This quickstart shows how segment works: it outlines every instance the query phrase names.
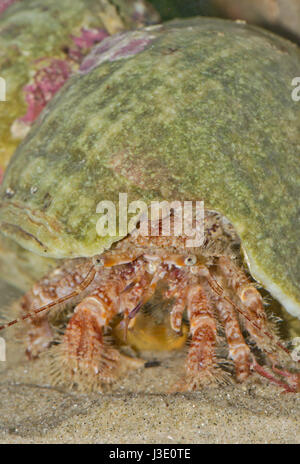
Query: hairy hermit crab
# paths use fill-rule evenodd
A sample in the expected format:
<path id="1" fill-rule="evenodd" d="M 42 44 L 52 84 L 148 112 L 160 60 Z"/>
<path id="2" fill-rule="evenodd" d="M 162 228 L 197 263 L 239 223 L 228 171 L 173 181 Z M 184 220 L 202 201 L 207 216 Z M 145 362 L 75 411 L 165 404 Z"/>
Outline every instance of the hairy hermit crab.
<path id="1" fill-rule="evenodd" d="M 300 316 L 300 271 L 298 232 L 300 183 L 299 150 L 300 108 L 291 99 L 291 79 L 299 72 L 300 56 L 296 46 L 263 30 L 223 20 L 196 18 L 119 34 L 101 41 L 84 60 L 77 75 L 71 77 L 42 113 L 11 161 L 1 187 L 0 226 L 3 233 L 28 250 L 41 256 L 63 260 L 61 266 L 34 286 L 22 299 L 22 319 L 29 320 L 27 351 L 28 357 L 35 357 L 52 342 L 52 333 L 47 316 L 51 308 L 69 304 L 75 307 L 66 329 L 60 349 L 65 370 L 79 382 L 87 376 L 99 384 L 110 381 L 121 371 L 121 355 L 104 341 L 103 330 L 118 313 L 124 317 L 124 330 L 132 325 L 141 306 L 150 299 L 159 283 L 164 282 L 163 298 L 172 300 L 171 324 L 174 331 L 180 331 L 183 313 L 187 311 L 191 340 L 186 365 L 186 375 L 178 388 L 192 390 L 225 377 L 216 354 L 219 337 L 226 339 L 229 359 L 233 362 L 237 381 L 244 381 L 254 371 L 288 391 L 299 392 L 299 374 L 294 366 L 287 369 L 289 354 L 267 317 L 262 296 L 248 272 L 295 316 Z M 163 200 L 177 203 L 169 215 L 171 230 L 180 222 L 179 206 L 189 201 L 204 200 L 204 241 L 199 245 L 187 246 L 188 235 L 184 229 L 179 234 L 163 235 L 162 216 L 153 223 L 146 219 L 124 231 L 106 235 L 97 233 L 99 217 L 103 203 L 117 205 L 120 193 L 126 193 L 135 206 Z M 191 214 L 189 223 L 200 227 L 200 221 Z M 118 210 L 117 221 L 123 220 Z"/>

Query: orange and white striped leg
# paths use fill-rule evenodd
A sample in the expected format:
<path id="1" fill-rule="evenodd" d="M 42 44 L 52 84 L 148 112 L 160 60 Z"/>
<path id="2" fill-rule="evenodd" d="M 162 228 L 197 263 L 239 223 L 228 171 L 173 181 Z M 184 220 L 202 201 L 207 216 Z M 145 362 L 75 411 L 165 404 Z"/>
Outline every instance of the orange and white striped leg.
<path id="1" fill-rule="evenodd" d="M 187 298 L 187 307 L 190 324 L 190 330 L 192 338 L 186 363 L 186 385 L 188 390 L 195 390 L 209 383 L 215 382 L 217 377 L 216 372 L 216 357 L 215 353 L 217 333 L 216 323 L 214 314 L 212 310 L 208 305 L 208 301 L 205 293 L 203 289 L 199 284 L 194 284 L 188 289 Z"/>
<path id="2" fill-rule="evenodd" d="M 67 367 L 74 373 L 89 373 L 93 375 L 99 375 L 101 382 L 110 382 L 113 377 L 113 372 L 120 357 L 118 351 L 104 344 L 103 332 L 103 328 L 107 327 L 112 318 L 117 312 L 118 308 L 105 291 L 98 289 L 92 294 L 85 298 L 76 308 L 68 324 L 64 335 L 61 349 L 63 357 Z"/>
<path id="3" fill-rule="evenodd" d="M 184 311 L 186 306 L 186 302 L 185 295 L 180 295 L 176 300 L 176 301 L 173 306 L 170 315 L 170 323 L 171 327 L 175 332 L 179 333 L 181 332 L 182 320 Z"/>
<path id="4" fill-rule="evenodd" d="M 245 315 L 244 320 L 246 328 L 251 337 L 271 362 L 273 372 L 281 376 L 287 382 L 286 391 L 300 391 L 300 374 L 291 372 L 284 369 L 278 369 L 284 362 L 290 360 L 290 356 L 288 351 L 283 345 L 269 323 L 264 309 L 262 297 L 256 288 L 249 281 L 244 272 L 232 263 L 230 259 L 222 256 L 219 260 L 219 267 L 227 282 L 236 293 L 242 304 L 242 309 Z M 281 386 L 285 384 L 277 380 L 274 376 L 267 374 L 261 366 L 253 359 L 251 365 L 252 369 L 256 371 L 273 382 Z"/>
<path id="5" fill-rule="evenodd" d="M 184 272 L 177 268 L 173 268 L 166 276 L 166 280 L 168 284 L 168 289 L 164 293 L 164 297 L 167 299 L 174 299 L 175 301 L 170 314 L 170 323 L 171 327 L 175 332 L 180 333 L 181 331 L 183 314 L 187 304 L 187 291 L 189 287 L 189 284 Z"/>
<path id="6" fill-rule="evenodd" d="M 215 304 L 219 314 L 219 318 L 223 325 L 229 349 L 229 356 L 234 362 L 236 374 L 236 379 L 240 382 L 246 381 L 250 373 L 250 349 L 246 343 L 240 329 L 239 322 L 234 308 L 226 301 L 222 297 L 218 297 Z"/>
<path id="7" fill-rule="evenodd" d="M 172 328 L 175 332 L 180 333 L 181 330 L 183 314 L 186 307 L 187 301 L 187 286 L 185 282 L 182 283 L 180 279 L 178 281 L 172 282 L 172 286 L 164 293 L 164 297 L 168 299 L 175 298 L 175 301 L 170 314 L 170 324 Z"/>
<path id="8" fill-rule="evenodd" d="M 21 299 L 19 304 L 21 311 L 19 320 L 23 319 L 25 314 L 32 312 L 33 316 L 27 319 L 28 330 L 26 330 L 26 351 L 27 357 L 31 359 L 38 357 L 39 353 L 45 350 L 50 344 L 53 339 L 53 333 L 48 321 L 47 310 L 40 313 L 41 314 L 34 315 L 35 310 L 48 304 L 60 298 L 72 293 L 76 287 L 80 284 L 88 272 L 91 266 L 87 263 L 76 265 L 70 263 L 54 270 L 50 275 L 34 285 Z M 71 297 L 70 302 L 73 302 Z"/>
<path id="9" fill-rule="evenodd" d="M 143 293 L 147 280 L 141 277 L 140 282 L 133 286 L 128 289 L 123 295 L 122 292 L 128 283 L 120 273 L 116 270 L 102 287 L 97 289 L 90 295 L 83 299 L 81 303 L 77 306 L 73 315 L 69 322 L 64 335 L 61 352 L 66 363 L 73 373 L 92 375 L 96 376 L 101 383 L 108 383 L 112 381 L 127 369 L 132 368 L 137 368 L 145 363 L 141 360 L 127 357 L 122 355 L 115 349 L 104 343 L 103 329 L 108 326 L 111 321 L 116 314 L 123 313 L 127 314 L 131 310 L 137 305 Z"/>
<path id="10" fill-rule="evenodd" d="M 264 309 L 262 296 L 252 283 L 248 279 L 243 270 L 238 268 L 228 257 L 221 257 L 219 260 L 219 269 L 226 279 L 227 283 L 233 290 L 240 300 L 242 304 L 241 308 L 244 314 L 243 320 L 247 331 L 260 349 L 274 362 L 277 362 L 282 355 L 287 358 L 285 349 L 279 350 L 280 342 L 279 337 L 275 334 L 273 329 L 267 318 L 266 313 Z"/>

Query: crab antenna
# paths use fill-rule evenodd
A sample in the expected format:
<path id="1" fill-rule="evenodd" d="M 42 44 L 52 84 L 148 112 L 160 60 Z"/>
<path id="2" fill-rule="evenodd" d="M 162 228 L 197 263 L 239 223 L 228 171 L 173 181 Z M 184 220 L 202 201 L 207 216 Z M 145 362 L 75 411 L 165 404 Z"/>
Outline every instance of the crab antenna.
<path id="1" fill-rule="evenodd" d="M 78 295 L 90 285 L 94 278 L 96 273 L 95 267 L 92 266 L 84 279 L 73 292 L 67 295 L 60 298 L 56 299 L 49 303 L 22 316 L 14 320 L 0 326 L 0 331 L 15 324 L 21 321 L 23 321 L 31 317 L 33 317 L 37 314 L 41 312 L 49 309 L 55 306 L 65 302 L 70 299 Z"/>
<path id="2" fill-rule="evenodd" d="M 249 321 L 251 325 L 261 332 L 262 332 L 269 338 L 276 343 L 277 346 L 288 354 L 290 355 L 290 353 L 288 349 L 284 347 L 281 343 L 276 340 L 274 340 L 274 337 L 270 333 L 265 331 L 260 327 L 246 315 L 242 309 L 229 298 L 225 295 L 224 296 L 224 291 L 220 284 L 212 277 L 210 273 L 207 268 L 208 276 L 208 283 L 213 290 L 220 296 L 230 304 L 244 317 Z"/>
<path id="3" fill-rule="evenodd" d="M 142 299 L 130 313 L 129 312 L 128 318 L 129 320 L 134 318 L 141 308 L 143 306 L 144 302 Z"/>
<path id="4" fill-rule="evenodd" d="M 154 293 L 157 286 L 158 282 L 162 277 L 160 274 L 159 269 L 155 274 L 151 281 L 147 291 L 144 293 L 141 299 L 134 309 L 129 313 L 128 317 L 129 319 L 133 319 L 144 304 L 151 298 Z"/>

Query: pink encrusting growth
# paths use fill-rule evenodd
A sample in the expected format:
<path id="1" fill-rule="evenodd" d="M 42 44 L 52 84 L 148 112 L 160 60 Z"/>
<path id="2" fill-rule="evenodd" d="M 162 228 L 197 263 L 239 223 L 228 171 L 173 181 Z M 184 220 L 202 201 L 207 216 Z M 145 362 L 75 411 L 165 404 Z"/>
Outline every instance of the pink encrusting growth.
<path id="1" fill-rule="evenodd" d="M 74 44 L 74 46 L 66 49 L 66 59 L 50 58 L 41 58 L 35 62 L 45 64 L 35 72 L 32 83 L 28 84 L 24 87 L 25 97 L 27 105 L 27 113 L 19 120 L 30 126 L 36 119 L 47 104 L 64 84 L 83 59 L 93 45 L 102 41 L 109 34 L 103 29 L 90 29 L 82 28 L 80 36 L 71 36 Z"/>
<path id="2" fill-rule="evenodd" d="M 95 47 L 83 61 L 80 67 L 80 71 L 83 73 L 87 73 L 103 62 L 108 61 L 113 61 L 121 59 L 125 59 L 135 55 L 143 51 L 152 41 L 154 37 L 146 32 L 144 31 L 133 31 L 130 33 L 123 33 L 115 34 L 104 40 L 100 45 Z"/>
<path id="3" fill-rule="evenodd" d="M 45 59 L 48 64 L 37 71 L 34 77 L 34 83 L 24 86 L 25 98 L 28 106 L 26 114 L 20 119 L 24 122 L 29 124 L 35 121 L 35 120 L 46 105 L 52 98 L 55 94 L 62 86 L 68 78 L 71 72 L 71 68 L 68 62 L 58 59 L 53 58 L 49 60 Z"/>
<path id="4" fill-rule="evenodd" d="M 134 39 L 128 43 L 123 46 L 118 50 L 110 57 L 110 61 L 113 61 L 119 58 L 127 57 L 133 55 L 134 55 L 144 50 L 145 47 L 149 44 L 150 40 L 147 38 L 141 38 L 139 39 Z"/>
<path id="5" fill-rule="evenodd" d="M 0 0 L 0 15 L 11 5 L 17 1 L 20 1 L 18 0 Z"/>
<path id="6" fill-rule="evenodd" d="M 68 53 L 69 57 L 80 63 L 83 59 L 89 49 L 93 47 L 96 44 L 101 42 L 105 38 L 109 36 L 108 32 L 103 29 L 93 29 L 81 28 L 81 35 L 77 37 L 76 36 L 72 36 L 73 41 L 75 46 L 69 49 Z"/>

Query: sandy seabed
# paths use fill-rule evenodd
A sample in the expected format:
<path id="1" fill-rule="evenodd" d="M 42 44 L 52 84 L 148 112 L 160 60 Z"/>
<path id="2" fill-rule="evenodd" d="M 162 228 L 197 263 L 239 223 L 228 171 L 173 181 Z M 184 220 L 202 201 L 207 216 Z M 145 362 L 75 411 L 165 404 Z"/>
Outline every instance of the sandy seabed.
<path id="1" fill-rule="evenodd" d="M 51 386 L 47 356 L 42 359 L 32 362 L 25 361 L 22 345 L 14 340 L 13 331 L 8 328 L 3 335 L 7 343 L 7 362 L 0 362 L 0 443 L 130 443 L 180 444 L 203 443 L 300 443 L 300 394 L 281 394 L 278 389 L 256 380 L 246 384 L 204 389 L 200 392 L 168 394 L 171 385 L 178 381 L 178 374 L 184 362 L 183 353 L 178 352 L 166 355 L 161 355 L 148 353 L 148 359 L 160 360 L 159 365 L 133 371 L 103 393 L 82 394 L 75 391 Z M 0 288 L 1 307 L 6 307 L 16 296 L 16 291 L 2 284 Z"/>

